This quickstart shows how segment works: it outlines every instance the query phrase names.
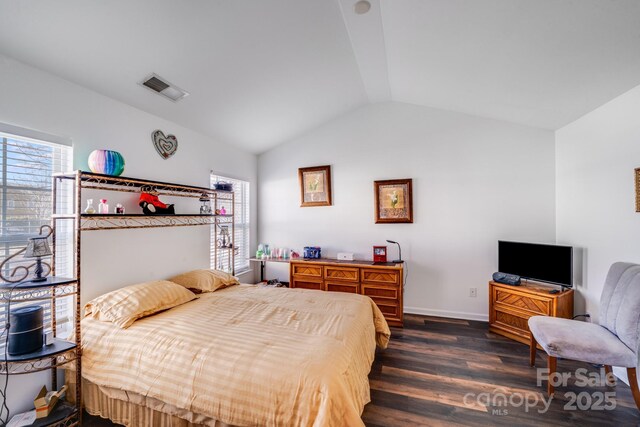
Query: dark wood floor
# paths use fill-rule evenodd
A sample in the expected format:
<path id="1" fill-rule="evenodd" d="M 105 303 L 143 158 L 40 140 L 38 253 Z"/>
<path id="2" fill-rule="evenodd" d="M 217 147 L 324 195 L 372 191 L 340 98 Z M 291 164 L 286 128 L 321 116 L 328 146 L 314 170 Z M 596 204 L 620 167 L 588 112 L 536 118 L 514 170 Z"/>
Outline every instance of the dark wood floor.
<path id="1" fill-rule="evenodd" d="M 555 395 L 546 412 L 542 399 L 546 399 L 546 381 L 540 386 L 536 385 L 536 368 L 529 368 L 527 346 L 488 332 L 487 323 L 462 320 L 410 315 L 405 318 L 405 328 L 392 328 L 392 339 L 388 349 L 378 352 L 370 377 L 372 401 L 364 410 L 363 420 L 369 427 L 466 425 L 471 426 L 587 426 L 591 425 L 631 426 L 640 425 L 640 414 L 633 401 L 629 387 L 619 380 L 617 386 L 579 387 L 573 374 L 566 387 L 557 387 Z M 573 373 L 580 368 L 586 368 L 591 375 L 599 370 L 588 364 L 563 360 L 558 360 L 558 370 Z M 606 407 L 616 404 L 613 410 L 579 410 L 580 406 L 589 407 L 605 393 L 613 393 L 613 400 Z M 95 427 L 107 427 L 112 425 L 97 418 L 86 416 L 84 425 Z M 574 410 L 565 409 L 565 405 L 571 405 L 571 394 L 581 397 Z M 539 352 L 536 366 L 546 368 L 546 359 L 543 352 Z M 506 396 L 507 406 L 499 406 L 501 396 Z M 528 409 L 520 400 L 528 400 L 532 405 Z M 487 398 L 493 399 L 495 406 L 485 404 Z"/>
<path id="2" fill-rule="evenodd" d="M 567 387 L 558 387 L 549 408 L 545 413 L 541 399 L 546 397 L 546 381 L 539 388 L 536 384 L 536 368 L 529 367 L 529 350 L 528 346 L 488 332 L 488 323 L 410 315 L 405 318 L 405 329 L 393 328 L 391 342 L 387 350 L 378 352 L 370 377 L 372 401 L 364 410 L 363 419 L 368 426 L 438 426 L 442 425 L 497 426 L 585 426 L 589 425 L 634 426 L 640 424 L 640 413 L 634 403 L 630 388 L 619 380 L 616 387 L 578 387 L 574 378 L 569 379 Z M 581 395 L 581 407 L 589 406 L 588 401 L 606 392 L 615 393 L 616 408 L 612 410 L 564 410 L 565 405 L 572 403 L 565 393 Z M 584 367 L 592 374 L 599 370 L 588 364 L 563 360 L 558 360 L 558 371 L 573 372 Z M 494 397 L 502 394 L 511 397 L 512 404 L 505 406 L 486 406 L 484 396 Z M 545 353 L 539 350 L 536 367 L 546 368 Z M 533 403 L 537 396 L 539 404 L 527 410 L 520 402 L 521 397 Z"/>

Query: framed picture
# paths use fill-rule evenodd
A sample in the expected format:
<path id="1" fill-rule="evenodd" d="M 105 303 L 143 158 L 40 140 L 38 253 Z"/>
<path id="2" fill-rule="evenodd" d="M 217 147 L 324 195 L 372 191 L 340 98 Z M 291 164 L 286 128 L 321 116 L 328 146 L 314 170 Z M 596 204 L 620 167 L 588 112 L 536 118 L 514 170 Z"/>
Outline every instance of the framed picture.
<path id="1" fill-rule="evenodd" d="M 375 213 L 375 223 L 413 223 L 412 190 L 412 179 L 399 179 L 395 180 L 374 181 Z"/>
<path id="2" fill-rule="evenodd" d="M 636 212 L 640 212 L 640 168 L 636 168 Z"/>
<path id="3" fill-rule="evenodd" d="M 387 247 L 385 246 L 373 246 L 373 261 L 376 262 L 387 262 Z"/>
<path id="4" fill-rule="evenodd" d="M 331 174 L 330 165 L 311 167 L 303 168 L 299 168 L 299 179 L 301 195 L 301 207 L 332 206 L 331 183 Z"/>

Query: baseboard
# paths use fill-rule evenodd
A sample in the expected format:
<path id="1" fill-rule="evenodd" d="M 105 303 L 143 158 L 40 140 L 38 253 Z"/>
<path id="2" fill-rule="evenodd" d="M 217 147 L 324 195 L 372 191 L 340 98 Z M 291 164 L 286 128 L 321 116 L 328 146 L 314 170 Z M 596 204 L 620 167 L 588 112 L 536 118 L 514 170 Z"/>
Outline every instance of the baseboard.
<path id="1" fill-rule="evenodd" d="M 479 321 L 483 321 L 487 322 L 489 319 L 487 314 L 483 314 L 451 311 L 445 310 L 427 309 L 415 307 L 408 307 L 404 306 L 404 313 L 411 314 L 416 314 L 459 319 Z"/>

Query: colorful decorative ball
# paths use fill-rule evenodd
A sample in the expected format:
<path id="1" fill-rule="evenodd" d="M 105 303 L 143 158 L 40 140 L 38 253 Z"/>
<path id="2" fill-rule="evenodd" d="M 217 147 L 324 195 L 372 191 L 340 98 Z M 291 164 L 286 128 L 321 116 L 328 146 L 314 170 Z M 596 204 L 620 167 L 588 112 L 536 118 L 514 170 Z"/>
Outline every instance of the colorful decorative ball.
<path id="1" fill-rule="evenodd" d="M 95 150 L 89 155 L 88 164 L 90 170 L 95 173 L 117 176 L 121 175 L 124 171 L 125 163 L 123 156 L 118 152 L 110 150 Z"/>

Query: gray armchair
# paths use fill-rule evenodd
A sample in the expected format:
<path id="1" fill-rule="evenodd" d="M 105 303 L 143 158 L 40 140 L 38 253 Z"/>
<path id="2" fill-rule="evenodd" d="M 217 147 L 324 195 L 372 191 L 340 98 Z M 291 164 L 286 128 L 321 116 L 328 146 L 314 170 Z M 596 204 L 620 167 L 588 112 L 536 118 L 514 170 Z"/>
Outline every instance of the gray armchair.
<path id="1" fill-rule="evenodd" d="M 600 301 L 600 324 L 589 323 L 573 320 L 543 316 L 532 316 L 527 323 L 531 332 L 530 355 L 530 365 L 534 367 L 538 343 L 548 355 L 549 377 L 556 372 L 557 357 L 605 365 L 606 373 L 611 373 L 612 366 L 626 367 L 631 388 L 636 405 L 640 408 L 640 394 L 636 372 L 636 366 L 638 362 L 638 348 L 640 332 L 640 265 L 628 263 L 614 263 L 608 273 Z M 555 391 L 552 382 L 548 381 L 548 393 L 551 397 Z"/>

